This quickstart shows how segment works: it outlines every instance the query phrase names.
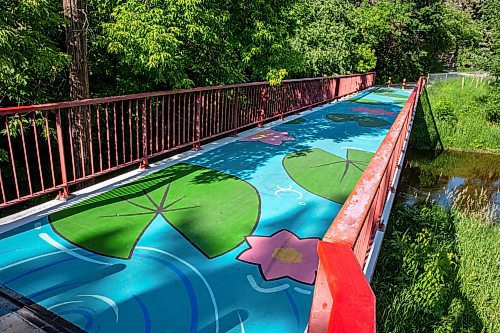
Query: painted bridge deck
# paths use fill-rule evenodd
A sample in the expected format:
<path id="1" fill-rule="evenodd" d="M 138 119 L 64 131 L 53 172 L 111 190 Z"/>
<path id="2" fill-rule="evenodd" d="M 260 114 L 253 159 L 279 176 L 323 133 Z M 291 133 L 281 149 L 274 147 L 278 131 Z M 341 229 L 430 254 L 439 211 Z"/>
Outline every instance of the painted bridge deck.
<path id="1" fill-rule="evenodd" d="M 66 203 L 52 202 L 16 221 L 4 219 L 0 239 L 0 283 L 89 332 L 304 332 L 307 326 L 317 265 L 316 245 L 331 223 L 382 141 L 410 93 L 399 89 L 375 87 L 360 93 L 347 100 L 320 107 L 269 125 L 209 144 L 199 151 L 186 153 L 156 164 L 146 171 L 135 171 L 109 182 L 83 190 L 76 198 Z"/>

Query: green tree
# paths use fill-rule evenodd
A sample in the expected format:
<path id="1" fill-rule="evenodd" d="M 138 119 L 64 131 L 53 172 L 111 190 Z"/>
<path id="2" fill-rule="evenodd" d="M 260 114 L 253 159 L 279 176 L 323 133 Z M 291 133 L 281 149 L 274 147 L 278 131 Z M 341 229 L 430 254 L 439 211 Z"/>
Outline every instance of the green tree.
<path id="1" fill-rule="evenodd" d="M 126 92 L 232 83 L 271 78 L 280 80 L 294 65 L 296 57 L 288 43 L 291 21 L 283 13 L 290 4 L 291 0 L 278 0 L 268 1 L 256 0 L 245 2 L 230 0 L 223 1 L 209 0 L 151 0 L 147 1 L 127 0 L 114 5 L 108 2 L 100 3 L 94 0 L 89 2 L 104 21 L 92 23 L 98 35 L 92 42 L 91 48 L 106 53 L 107 61 L 90 57 L 108 67 L 117 67 L 106 72 L 116 77 L 116 84 L 120 92 Z M 92 72 L 104 73 L 102 68 L 97 68 L 92 64 Z"/>
<path id="2" fill-rule="evenodd" d="M 485 68 L 498 77 L 500 74 L 500 19 L 499 15 L 500 11 L 500 0 L 493 0 L 486 2 L 482 10 L 484 21 L 486 27 L 485 36 L 488 43 L 487 60 L 484 66 Z"/>
<path id="3" fill-rule="evenodd" d="M 62 98 L 66 95 L 59 92 L 65 90 L 57 88 L 56 84 L 61 85 L 64 81 L 65 70 L 69 59 L 58 45 L 63 39 L 62 26 L 64 22 L 60 14 L 61 8 L 60 0 L 40 0 L 36 1 L 24 0 L 0 1 L 0 105 L 36 103 Z"/>
<path id="4" fill-rule="evenodd" d="M 296 20 L 296 29 L 291 38 L 291 42 L 295 51 L 303 57 L 297 76 L 319 76 L 369 71 L 375 67 L 375 57 L 374 50 L 360 37 L 358 28 L 355 21 L 355 6 L 350 2 L 339 0 L 320 0 L 316 1 L 306 0 L 298 0 L 290 13 Z"/>
<path id="5" fill-rule="evenodd" d="M 444 8 L 445 21 L 446 29 L 451 45 L 449 52 L 450 54 L 450 63 L 463 67 L 476 63 L 471 55 L 475 50 L 479 50 L 480 42 L 482 37 L 481 24 L 477 21 L 475 22 L 467 11 L 459 10 L 453 6 L 449 5 Z"/>

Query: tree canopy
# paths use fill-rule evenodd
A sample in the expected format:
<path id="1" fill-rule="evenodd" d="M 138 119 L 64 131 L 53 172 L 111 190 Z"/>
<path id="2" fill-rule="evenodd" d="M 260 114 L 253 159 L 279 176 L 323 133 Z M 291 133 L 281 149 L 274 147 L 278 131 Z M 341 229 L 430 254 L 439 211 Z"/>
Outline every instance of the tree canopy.
<path id="1" fill-rule="evenodd" d="M 189 87 L 266 80 L 276 83 L 285 78 L 334 75 L 377 70 L 379 80 L 385 80 L 390 76 L 395 80 L 414 79 L 420 75 L 448 68 L 463 68 L 484 69 L 499 74 L 500 20 L 500 0 L 371 0 L 141 0 L 86 0 L 85 13 L 91 95 L 97 96 Z M 1 105 L 41 102 L 58 99 L 68 99 L 68 57 L 66 53 L 64 27 L 65 23 L 61 0 L 16 0 L 0 2 L 0 91 Z"/>

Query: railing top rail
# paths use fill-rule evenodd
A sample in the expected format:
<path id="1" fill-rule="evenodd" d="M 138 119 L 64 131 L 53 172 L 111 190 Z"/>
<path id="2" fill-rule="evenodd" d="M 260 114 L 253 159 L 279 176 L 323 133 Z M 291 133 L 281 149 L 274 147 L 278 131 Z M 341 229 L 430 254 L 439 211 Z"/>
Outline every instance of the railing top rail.
<path id="1" fill-rule="evenodd" d="M 337 242 L 354 245 L 369 211 L 375 197 L 375 194 L 383 179 L 384 173 L 389 164 L 391 155 L 395 149 L 400 132 L 403 130 L 405 119 L 411 110 L 411 106 L 416 95 L 423 78 L 420 78 L 417 84 L 397 118 L 379 147 L 376 153 L 353 190 L 350 194 L 334 221 L 324 236 L 323 241 L 332 242 Z"/>
<path id="2" fill-rule="evenodd" d="M 256 86 L 261 85 L 267 85 L 268 81 L 262 81 L 258 82 L 254 82 L 226 85 L 222 85 L 202 87 L 198 87 L 190 89 L 184 89 L 133 94 L 122 95 L 106 97 L 51 103 L 35 105 L 10 107 L 0 108 L 0 115 L 10 115 L 20 113 L 27 113 L 37 111 L 52 110 L 89 105 L 137 99 L 187 93 L 192 93 L 204 91 Z M 320 77 L 297 79 L 283 80 L 282 83 L 291 83 L 336 78 L 342 78 L 374 74 L 376 72 L 367 72 L 367 73 L 343 75 L 338 76 Z"/>

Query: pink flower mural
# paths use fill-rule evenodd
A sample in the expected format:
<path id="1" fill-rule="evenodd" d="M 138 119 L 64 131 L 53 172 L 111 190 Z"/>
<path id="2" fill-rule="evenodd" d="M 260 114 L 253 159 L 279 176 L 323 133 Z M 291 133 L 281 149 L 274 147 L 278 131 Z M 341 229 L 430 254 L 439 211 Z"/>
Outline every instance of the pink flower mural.
<path id="1" fill-rule="evenodd" d="M 237 259 L 249 263 L 258 265 L 262 275 L 265 280 L 273 280 L 287 277 L 302 283 L 313 284 L 315 280 L 318 263 L 317 246 L 319 238 L 300 238 L 290 231 L 283 229 L 270 236 L 247 236 L 246 240 L 250 247 L 239 255 Z"/>
<path id="2" fill-rule="evenodd" d="M 239 141 L 245 141 L 249 142 L 254 141 L 259 141 L 267 144 L 274 145 L 281 145 L 285 141 L 294 141 L 294 138 L 287 136 L 290 134 L 287 132 L 283 132 L 277 131 L 270 129 L 268 129 L 253 135 L 244 138 Z"/>
<path id="3" fill-rule="evenodd" d="M 396 115 L 395 113 L 381 108 L 375 108 L 365 107 L 357 106 L 359 107 L 351 108 L 349 109 L 356 112 L 358 112 L 367 113 L 373 115 L 388 116 L 395 117 Z"/>

